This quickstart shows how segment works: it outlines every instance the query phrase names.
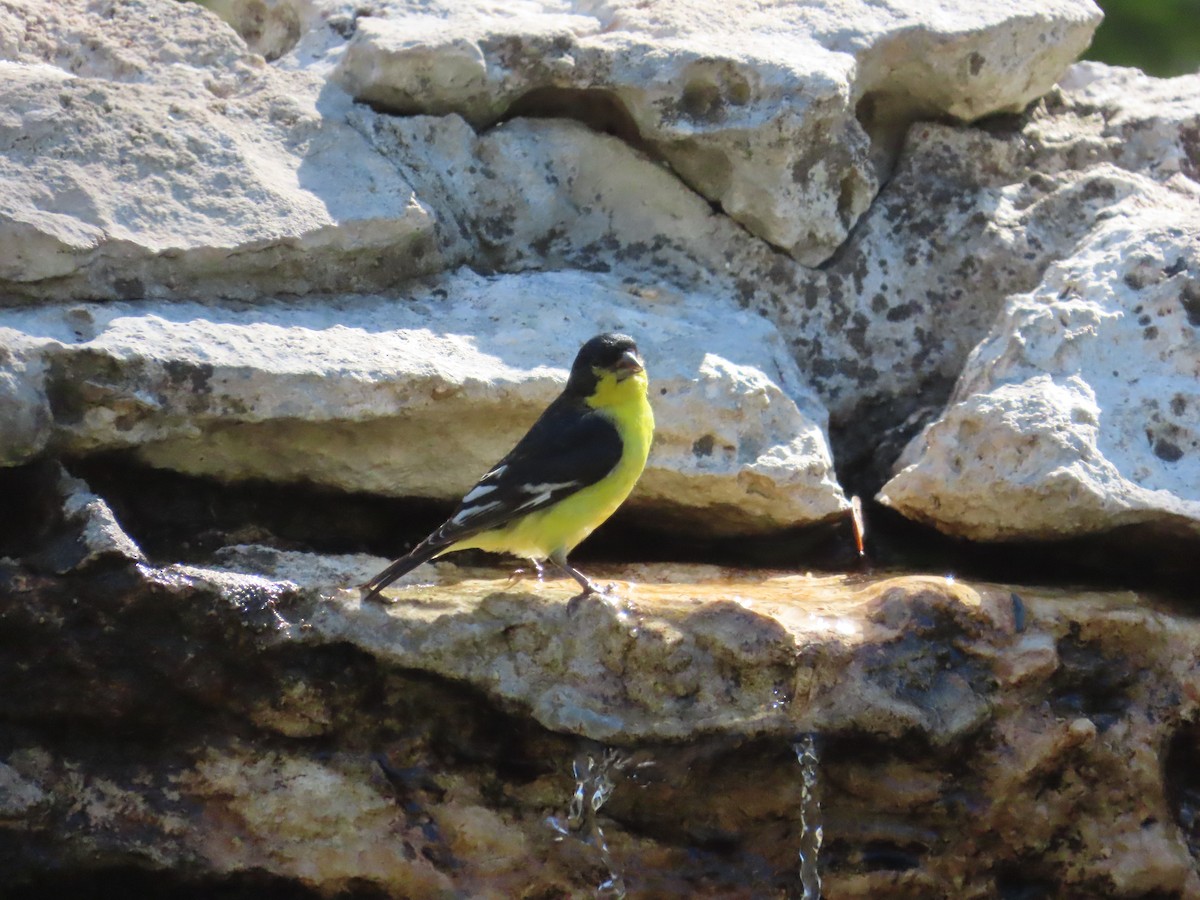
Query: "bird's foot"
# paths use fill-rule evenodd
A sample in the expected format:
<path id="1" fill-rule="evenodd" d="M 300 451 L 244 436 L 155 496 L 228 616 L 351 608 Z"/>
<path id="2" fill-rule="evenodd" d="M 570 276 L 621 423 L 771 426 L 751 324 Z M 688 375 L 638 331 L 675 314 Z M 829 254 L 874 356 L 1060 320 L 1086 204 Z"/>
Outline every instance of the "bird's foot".
<path id="1" fill-rule="evenodd" d="M 640 614 L 638 608 L 629 598 L 618 593 L 619 586 L 615 583 L 610 582 L 603 585 L 598 585 L 593 582 L 589 582 L 589 587 L 569 599 L 567 606 L 567 613 L 569 617 L 575 614 L 589 601 L 598 603 L 616 613 L 619 619 Z"/>
<path id="2" fill-rule="evenodd" d="M 595 595 L 595 592 L 584 590 L 569 599 L 566 606 L 566 612 L 568 617 L 572 617 L 576 615 L 585 602 Z"/>

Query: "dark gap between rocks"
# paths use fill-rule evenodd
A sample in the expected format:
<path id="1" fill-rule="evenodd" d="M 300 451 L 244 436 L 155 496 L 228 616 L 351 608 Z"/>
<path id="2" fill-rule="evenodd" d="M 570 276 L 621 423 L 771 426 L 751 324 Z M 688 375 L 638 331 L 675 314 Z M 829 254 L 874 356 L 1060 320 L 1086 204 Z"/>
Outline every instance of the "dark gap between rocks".
<path id="1" fill-rule="evenodd" d="M 1200 723 L 1192 723 L 1177 732 L 1167 744 L 1164 756 L 1164 779 L 1169 804 L 1175 815 L 1175 821 L 1180 830 L 1195 864 L 1200 868 L 1200 767 L 1196 764 L 1200 756 Z"/>
<path id="2" fill-rule="evenodd" d="M 1058 540 L 984 543 L 948 536 L 927 525 L 917 523 L 874 501 L 865 501 L 868 558 L 876 571 L 894 569 L 898 572 L 926 572 L 1007 584 L 1105 590 L 1132 590 L 1152 592 L 1182 612 L 1196 612 L 1195 571 L 1196 538 L 1184 532 L 1171 532 L 1146 526 L 1129 526 L 1098 535 Z"/>
<path id="3" fill-rule="evenodd" d="M 1086 717 L 1095 723 L 1100 732 L 1104 732 L 1125 718 L 1134 702 L 1133 689 L 1139 673 L 1131 669 L 1127 661 L 1115 656 L 1099 642 L 1081 640 L 1078 623 L 1073 623 L 1068 634 L 1058 640 L 1056 648 L 1061 665 L 1051 680 L 1052 693 L 1048 700 L 1050 707 L 1056 714 L 1065 718 Z"/>
<path id="4" fill-rule="evenodd" d="M 159 562 L 203 562 L 223 546 L 256 542 L 281 549 L 334 553 L 366 552 L 385 557 L 398 557 L 444 521 L 454 505 L 420 498 L 389 498 L 349 493 L 312 485 L 246 481 L 230 483 L 148 467 L 126 454 L 114 453 L 66 460 L 66 467 L 108 502 L 121 525 L 149 557 Z M 691 535 L 683 521 L 668 530 L 648 524 L 636 509 L 626 509 L 601 528 L 571 556 L 574 562 L 707 562 L 732 566 L 787 567 L 803 565 L 831 571 L 854 565 L 853 541 L 848 520 L 761 537 L 710 537 Z M 0 495 L 7 480 L 23 485 L 22 470 L 0 470 Z M 458 557 L 463 560 L 498 558 L 469 550 Z M 21 544 L 19 533 L 9 538 L 15 547 Z M 25 492 L 38 489 L 31 481 Z"/>
<path id="5" fill-rule="evenodd" d="M 571 555 L 574 562 L 588 564 L 648 562 L 706 563 L 733 567 L 838 572 L 924 572 L 1011 584 L 1152 591 L 1185 612 L 1194 610 L 1194 538 L 1186 534 L 1133 526 L 1102 535 L 1057 541 L 984 544 L 947 536 L 866 499 L 867 559 L 857 557 L 849 518 L 767 535 L 743 537 L 714 537 L 689 533 L 691 515 L 653 524 L 636 507 L 622 510 Z M 229 483 L 148 467 L 128 454 L 110 453 L 67 460 L 67 469 L 107 501 L 122 526 L 153 562 L 207 563 L 220 548 L 236 544 L 261 544 L 279 549 L 335 554 L 361 552 L 396 558 L 443 522 L 453 505 L 419 498 L 388 498 L 343 492 L 320 486 L 249 481 Z M 19 558 L 39 551 L 62 524 L 54 461 L 0 470 L 0 494 L 16 512 L 0 522 L 0 556 Z M 516 565 L 513 559 L 468 550 L 457 557 L 466 564 Z"/>
<path id="6" fill-rule="evenodd" d="M 890 478 L 896 461 L 910 441 L 929 423 L 942 413 L 954 389 L 956 378 L 932 376 L 923 380 L 916 390 L 904 396 L 877 396 L 859 404 L 853 416 L 843 419 L 831 419 L 829 426 L 829 440 L 837 479 L 848 495 L 857 495 L 865 498 L 874 496 Z"/>
<path id="7" fill-rule="evenodd" d="M 660 157 L 652 144 L 644 140 L 634 118 L 618 95 L 613 92 L 597 88 L 583 89 L 546 86 L 533 89 L 515 99 L 498 120 L 496 126 L 517 118 L 564 118 L 579 122 L 593 131 L 615 137 L 637 151 L 655 159 Z"/>
<path id="8" fill-rule="evenodd" d="M 996 867 L 996 887 L 999 900 L 1050 900 L 1061 895 L 1061 889 L 1059 883 L 1043 870 L 1046 866 L 1022 862 L 1002 864 Z"/>
<path id="9" fill-rule="evenodd" d="M 58 467 L 51 461 L 41 461 L 18 467 L 0 468 L 0 507 L 4 511 L 0 518 L 0 556 L 21 557 L 37 552 L 61 525 L 63 516 L 61 499 L 58 494 L 57 484 L 59 475 Z"/>
<path id="10" fill-rule="evenodd" d="M 880 89 L 865 92 L 855 105 L 855 117 L 869 138 L 871 146 L 871 159 L 879 186 L 881 190 L 891 176 L 899 159 L 909 127 L 920 116 L 918 112 L 931 113 L 929 109 L 920 110 L 909 98 L 907 103 L 901 102 L 904 98 L 895 92 Z"/>

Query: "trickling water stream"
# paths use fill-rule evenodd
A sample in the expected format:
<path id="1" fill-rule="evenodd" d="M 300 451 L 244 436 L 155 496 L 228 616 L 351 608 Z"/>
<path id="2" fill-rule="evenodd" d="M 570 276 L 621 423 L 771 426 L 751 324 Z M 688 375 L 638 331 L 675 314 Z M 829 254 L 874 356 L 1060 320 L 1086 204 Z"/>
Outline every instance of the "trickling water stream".
<path id="1" fill-rule="evenodd" d="M 819 855 L 823 837 L 818 779 L 819 775 L 819 760 L 815 735 L 808 733 L 792 744 L 802 771 L 802 788 L 800 810 L 801 833 L 799 852 L 799 875 L 802 892 L 799 900 L 821 900 L 821 883 Z"/>
<path id="2" fill-rule="evenodd" d="M 596 896 L 605 900 L 621 900 L 627 893 L 625 882 L 614 861 L 598 819 L 598 812 L 609 799 L 615 787 L 612 773 L 621 772 L 630 761 L 629 757 L 614 749 L 606 748 L 600 752 L 584 749 L 573 762 L 572 770 L 577 785 L 569 803 L 566 827 L 554 818 L 549 823 L 563 838 L 573 836 L 595 848 L 609 876 L 597 886 Z"/>

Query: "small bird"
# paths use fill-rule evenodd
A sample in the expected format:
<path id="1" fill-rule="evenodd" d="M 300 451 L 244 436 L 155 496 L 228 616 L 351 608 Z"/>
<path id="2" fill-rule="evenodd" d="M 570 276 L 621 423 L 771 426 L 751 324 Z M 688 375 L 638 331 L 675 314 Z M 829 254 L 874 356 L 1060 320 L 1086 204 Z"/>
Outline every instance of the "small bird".
<path id="1" fill-rule="evenodd" d="M 648 379 L 633 338 L 608 332 L 589 339 L 576 355 L 566 386 L 513 449 L 478 481 L 448 520 L 410 551 L 362 586 L 365 601 L 375 598 L 383 588 L 418 566 L 445 553 L 470 548 L 507 553 L 532 560 L 540 573 L 543 559 L 577 580 L 586 595 L 600 590 L 566 560 L 569 552 L 615 512 L 627 497 L 643 471 L 653 437 L 654 417 L 647 397 Z"/>

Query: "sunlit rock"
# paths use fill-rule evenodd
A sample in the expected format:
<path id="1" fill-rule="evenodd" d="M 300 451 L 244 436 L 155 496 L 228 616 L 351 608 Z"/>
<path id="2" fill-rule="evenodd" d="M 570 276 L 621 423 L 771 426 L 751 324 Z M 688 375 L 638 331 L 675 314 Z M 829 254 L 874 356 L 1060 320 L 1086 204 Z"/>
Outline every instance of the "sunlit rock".
<path id="1" fill-rule="evenodd" d="M 942 409 L 972 350 L 986 338 L 1010 296 L 1034 292 L 1052 264 L 1084 253 L 1097 229 L 1111 216 L 1126 217 L 1135 206 L 1143 208 L 1148 223 L 1158 208 L 1171 220 L 1195 207 L 1192 189 L 1200 170 L 1194 135 L 1200 127 L 1200 78 L 1151 79 L 1135 71 L 1085 62 L 1072 69 L 1063 83 L 1023 116 L 999 117 L 971 128 L 921 122 L 909 129 L 896 171 L 848 241 L 826 267 L 797 275 L 795 298 L 777 304 L 758 294 L 750 301 L 770 313 L 830 413 L 833 444 L 840 471 L 873 488 L 886 482 L 901 451 Z M 1146 255 L 1159 254 L 1153 234 L 1146 234 Z M 1133 255 L 1142 251 L 1132 233 L 1126 249 Z M 1147 367 L 1154 354 L 1138 351 Z"/>
<path id="2" fill-rule="evenodd" d="M 796 891 L 814 775 L 826 834 L 818 862 L 828 896 L 1200 896 L 1198 632 L 1191 617 L 1131 593 L 1019 588 L 929 576 L 857 578 L 675 566 L 587 566 L 611 592 L 577 599 L 572 582 L 438 562 L 412 572 L 370 606 L 352 588 L 384 565 L 378 556 L 305 553 L 315 539 L 363 549 L 365 529 L 349 511 L 384 497 L 452 501 L 518 437 L 559 388 L 577 345 L 604 328 L 633 332 L 648 361 L 659 428 L 654 453 L 627 515 L 680 545 L 828 520 L 845 510 L 825 431 L 828 415 L 841 471 L 869 485 L 917 432 L 884 496 L 907 515 L 969 538 L 1058 538 L 1118 528 L 1196 540 L 1196 347 L 1198 78 L 1164 80 L 1087 64 L 1050 86 L 1089 37 L 1097 11 L 1085 0 L 980 4 L 626 4 L 554 8 L 251 0 L 192 2 L 0 3 L 0 655 L 0 866 L 6 885 L 34 896 L 162 892 L 485 897 L 787 895 Z M 251 512 L 227 529 L 184 511 L 232 500 Z M 798 739 L 812 735 L 816 769 L 797 762 Z M 268 517 L 303 519 L 301 527 L 273 535 Z"/>
<path id="3" fill-rule="evenodd" d="M 265 291 L 303 292 L 375 288 L 455 264 L 455 247 L 439 245 L 434 223 L 397 170 L 367 150 L 363 137 L 340 119 L 349 100 L 339 91 L 323 96 L 321 78 L 267 68 L 223 22 L 197 4 L 147 0 L 110 4 L 38 2 L 0 8 L 0 139 L 5 149 L 0 162 L 0 281 L 9 304 L 16 298 L 130 298 L 148 296 L 257 296 Z"/>
<path id="4" fill-rule="evenodd" d="M 413 278 L 466 265 L 484 273 L 566 268 L 606 274 L 630 285 L 646 304 L 659 289 L 702 305 L 715 296 L 769 318 L 832 418 L 831 443 L 855 490 L 878 487 L 905 442 L 940 408 L 970 349 L 980 340 L 1006 295 L 1034 288 L 1051 259 L 1065 257 L 1115 191 L 1136 190 L 1093 164 L 1107 162 L 1153 179 L 1187 169 L 1188 91 L 1100 73 L 1083 88 L 1080 74 L 1029 123 L 990 119 L 983 128 L 924 124 L 930 113 L 968 119 L 1020 105 L 1048 86 L 1094 25 L 1094 8 L 1081 0 L 1028 9 L 1025 3 L 945 8 L 931 25 L 926 11 L 843 4 L 776 7 L 759 15 L 726 5 L 690 22 L 673 6 L 565 11 L 559 17 L 587 25 L 571 45 L 650 65 L 613 73 L 628 94 L 680 91 L 675 120 L 667 107 L 585 88 L 523 91 L 496 125 L 477 133 L 460 114 L 393 116 L 353 102 L 337 81 L 372 57 L 372 35 L 432 16 L 402 7 L 231 0 L 213 5 L 230 25 L 195 4 L 141 1 L 112 7 L 40 1 L 0 15 L 5 126 L 14 143 L 0 165 L 0 303 L 157 298 L 274 300 L 282 291 L 336 306 L 342 291 L 374 291 L 409 297 Z M 833 255 L 820 270 L 802 265 L 747 228 L 753 216 L 775 217 L 780 204 Z M 10 463 L 39 451 L 48 425 L 27 393 L 0 409 Z M 722 121 L 694 123 L 687 110 L 720 98 L 730 72 L 750 85 L 746 104 L 720 106 Z M 708 165 L 711 150 L 748 179 L 742 188 L 696 193 L 726 163 Z M 483 23 L 464 5 L 446 8 L 448 34 Z M 643 103 L 646 115 L 666 131 L 654 140 L 620 105 Z M 527 9 L 486 20 L 497 22 L 547 23 L 551 13 Z M 1121 113 L 1097 122 L 1088 111 L 1093 95 Z M 876 198 L 874 183 L 899 159 L 895 174 Z M 488 69 L 489 80 L 541 76 Z M 819 48 L 815 57 L 790 52 L 797 41 Z M 661 164 L 669 146 L 680 154 L 674 167 Z M 694 56 L 717 33 L 722 43 Z"/>
<path id="5" fill-rule="evenodd" d="M 946 532 L 982 540 L 1069 537 L 1134 525 L 1200 534 L 1200 320 L 1199 187 L 1181 179 L 1174 190 L 1144 188 L 1127 202 L 1114 206 L 1069 260 L 1053 265 L 1035 291 L 1011 298 L 985 341 L 972 353 L 946 412 L 909 445 L 880 497 L 909 516 L 929 522 Z"/>
<path id="6" fill-rule="evenodd" d="M 1088 41 L 1099 11 L 1089 2 L 1059 2 L 1049 7 L 1012 1 L 999 5 L 941 3 L 935 13 L 919 4 L 824 3 L 707 3 L 702 13 L 689 3 L 523 6 L 509 10 L 472 2 L 453 2 L 416 14 L 407 6 L 386 4 L 356 22 L 356 31 L 338 65 L 337 77 L 355 97 L 396 113 L 460 114 L 480 128 L 512 115 L 568 115 L 636 140 L 666 161 L 687 183 L 755 234 L 810 265 L 824 260 L 840 245 L 873 198 L 905 126 L 919 116 L 968 118 L 1019 109 L 1050 87 Z"/>
<path id="7" fill-rule="evenodd" d="M 559 391 L 579 344 L 600 330 L 620 330 L 634 335 L 648 363 L 658 427 L 651 460 L 631 503 L 648 521 L 686 525 L 694 533 L 752 533 L 827 520 L 846 509 L 823 434 L 825 417 L 770 324 L 715 297 L 675 294 L 664 289 L 643 297 L 608 278 L 581 273 L 530 273 L 485 279 L 464 272 L 424 285 L 403 299 L 368 296 L 326 302 L 263 302 L 251 308 L 212 304 L 135 302 L 0 310 L 0 330 L 14 362 L 1 370 L 40 411 L 23 416 L 26 428 L 3 436 L 9 457 L 48 445 L 71 455 L 128 448 L 153 466 L 225 480 L 257 478 L 283 483 L 300 481 L 389 496 L 455 500 L 514 444 Z M 544 328 L 553 323 L 555 339 L 548 342 Z"/>

